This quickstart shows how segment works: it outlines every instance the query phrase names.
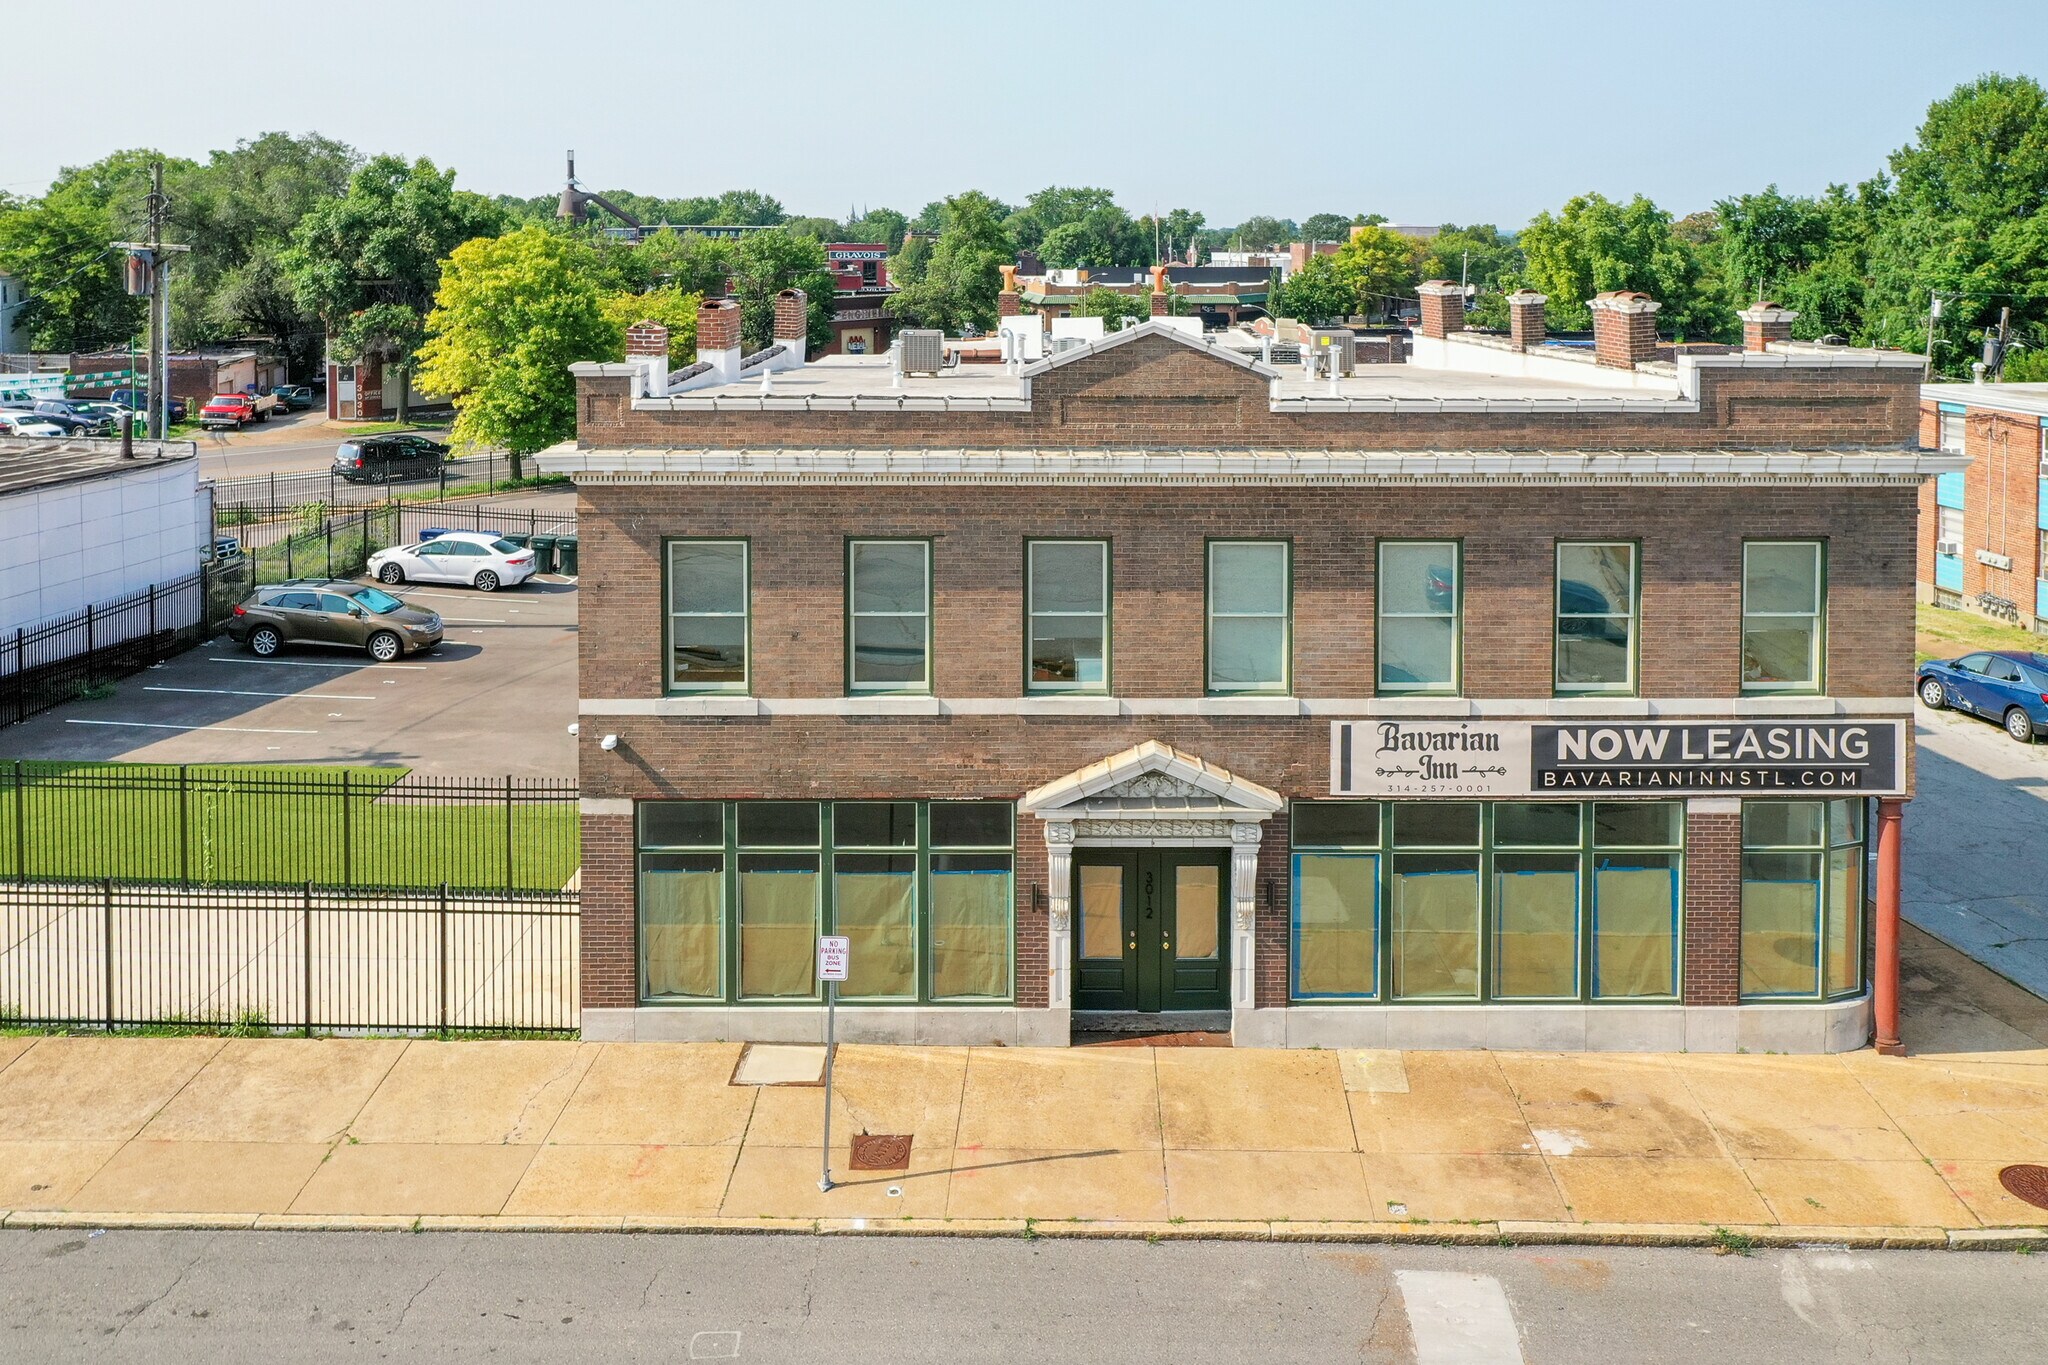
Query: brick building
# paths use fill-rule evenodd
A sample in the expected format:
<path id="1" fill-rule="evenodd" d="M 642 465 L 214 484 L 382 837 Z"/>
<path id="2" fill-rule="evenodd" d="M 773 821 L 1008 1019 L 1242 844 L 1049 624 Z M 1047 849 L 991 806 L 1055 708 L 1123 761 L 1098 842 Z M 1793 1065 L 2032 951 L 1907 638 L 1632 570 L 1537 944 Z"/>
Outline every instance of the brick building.
<path id="1" fill-rule="evenodd" d="M 1920 601 L 1984 613 L 2048 634 L 2048 383 L 1978 384 L 1933 383 L 1922 386 L 1920 444 L 1966 458 L 1969 464 L 1925 484 L 1921 491 L 1917 588 Z"/>
<path id="2" fill-rule="evenodd" d="M 1273 368 L 1156 320 L 1033 362 L 905 371 L 930 339 L 907 333 L 889 356 L 760 362 L 699 321 L 718 353 L 670 379 L 662 338 L 643 338 L 625 363 L 578 365 L 579 438 L 539 458 L 577 481 L 582 539 L 583 1012 L 587 1037 L 818 1039 L 817 934 L 853 939 L 841 1035 L 904 1042 L 1065 1044 L 1078 1028 L 1229 1027 L 1237 1044 L 1833 1051 L 1896 1038 L 1897 853 L 1910 771 L 1913 535 L 1921 484 L 1962 462 L 1918 446 L 1919 357 L 1796 344 L 1764 327 L 1745 352 L 1657 360 L 1653 299 L 1603 295 L 1594 350 L 1545 346 L 1539 295 L 1519 294 L 1513 339 L 1465 334 L 1461 293 L 1435 292 L 1404 364 Z"/>

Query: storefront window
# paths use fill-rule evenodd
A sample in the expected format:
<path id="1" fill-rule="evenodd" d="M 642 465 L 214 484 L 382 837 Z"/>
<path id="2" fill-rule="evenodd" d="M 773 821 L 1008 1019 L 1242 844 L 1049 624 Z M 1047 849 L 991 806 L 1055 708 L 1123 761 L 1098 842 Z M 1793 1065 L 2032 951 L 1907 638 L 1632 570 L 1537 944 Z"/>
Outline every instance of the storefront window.
<path id="1" fill-rule="evenodd" d="M 1282 541 L 1236 542 L 1211 542 L 1208 569 L 1208 646 L 1207 687 L 1212 692 L 1286 692 L 1289 685 L 1290 621 L 1289 545 Z"/>
<path id="2" fill-rule="evenodd" d="M 1004 802 L 769 802 L 646 802 L 639 805 L 639 911 L 643 999 L 653 1001 L 808 1001 L 817 999 L 816 938 L 834 932 L 850 939 L 849 974 L 840 998 L 881 1003 L 948 1000 L 1008 1000 L 1014 991 L 1012 806 Z"/>
<path id="3" fill-rule="evenodd" d="M 1555 680 L 1558 692 L 1632 693 L 1635 685 L 1636 546 L 1626 543 L 1560 543 L 1556 553 Z"/>
<path id="4" fill-rule="evenodd" d="M 1862 984 L 1863 889 L 1865 801 L 1856 798 L 1832 801 L 1746 801 L 1743 808 L 1740 990 L 1744 999 L 1801 998 L 1854 994 Z"/>
<path id="5" fill-rule="evenodd" d="M 1379 691 L 1385 693 L 1435 692 L 1453 694 L 1459 690 L 1460 614 L 1461 604 L 1460 547 L 1456 541 L 1434 542 L 1382 542 L 1379 547 L 1377 586 L 1378 622 L 1377 645 Z"/>
<path id="6" fill-rule="evenodd" d="M 1027 547 L 1028 684 L 1031 691 L 1104 691 L 1108 690 L 1109 550 L 1105 541 L 1033 541 Z"/>
<path id="7" fill-rule="evenodd" d="M 1290 813 L 1294 880 L 1292 986 L 1295 999 L 1552 1001 L 1667 1000 L 1677 995 L 1683 819 L 1679 802 L 1391 802 L 1296 802 Z"/>
<path id="8" fill-rule="evenodd" d="M 685 540 L 668 544 L 670 687 L 679 690 L 746 690 L 748 683 L 748 637 L 749 617 L 748 544 L 742 541 Z"/>
<path id="9" fill-rule="evenodd" d="M 1790 542 L 1750 542 L 1744 545 L 1742 682 L 1745 691 L 1818 691 L 1820 686 L 1822 625 L 1824 594 L 1821 543 L 1812 541 Z"/>

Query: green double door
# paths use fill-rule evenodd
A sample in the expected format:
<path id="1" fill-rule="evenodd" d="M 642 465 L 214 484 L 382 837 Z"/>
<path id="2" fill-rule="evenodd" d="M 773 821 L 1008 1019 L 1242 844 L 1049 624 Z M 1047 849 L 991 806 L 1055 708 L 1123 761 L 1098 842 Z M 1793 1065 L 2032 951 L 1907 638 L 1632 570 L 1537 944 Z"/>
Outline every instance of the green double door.
<path id="1" fill-rule="evenodd" d="M 1228 1008 L 1228 942 L 1224 914 L 1228 880 L 1228 851 L 1186 850 L 1077 850 L 1074 859 L 1074 1009 L 1085 1011 L 1163 1012 Z"/>

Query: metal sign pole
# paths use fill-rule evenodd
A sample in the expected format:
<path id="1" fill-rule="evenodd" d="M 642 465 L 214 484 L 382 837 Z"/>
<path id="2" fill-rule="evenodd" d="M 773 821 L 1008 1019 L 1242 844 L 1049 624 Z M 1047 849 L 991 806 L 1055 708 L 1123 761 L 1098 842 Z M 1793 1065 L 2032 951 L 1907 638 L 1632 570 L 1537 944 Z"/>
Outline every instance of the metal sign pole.
<path id="1" fill-rule="evenodd" d="M 821 1153 L 821 1178 L 819 1184 L 820 1192 L 828 1192 L 834 1186 L 830 1173 L 830 1121 L 832 1102 L 835 1021 L 837 982 L 828 979 L 825 983 L 827 1014 L 825 1039 L 826 1053 L 824 1073 L 824 1105 L 823 1138 Z"/>

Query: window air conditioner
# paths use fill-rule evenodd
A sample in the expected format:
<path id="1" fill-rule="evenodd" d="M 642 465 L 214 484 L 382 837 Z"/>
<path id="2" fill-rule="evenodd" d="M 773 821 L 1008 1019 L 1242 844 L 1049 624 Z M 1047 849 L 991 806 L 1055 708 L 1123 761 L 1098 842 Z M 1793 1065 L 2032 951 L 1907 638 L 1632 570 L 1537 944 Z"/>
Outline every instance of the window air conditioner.
<path id="1" fill-rule="evenodd" d="M 1961 555 L 1961 546 L 1959 541 L 1951 539 L 1938 539 L 1934 550 L 1938 555 L 1957 556 Z"/>

